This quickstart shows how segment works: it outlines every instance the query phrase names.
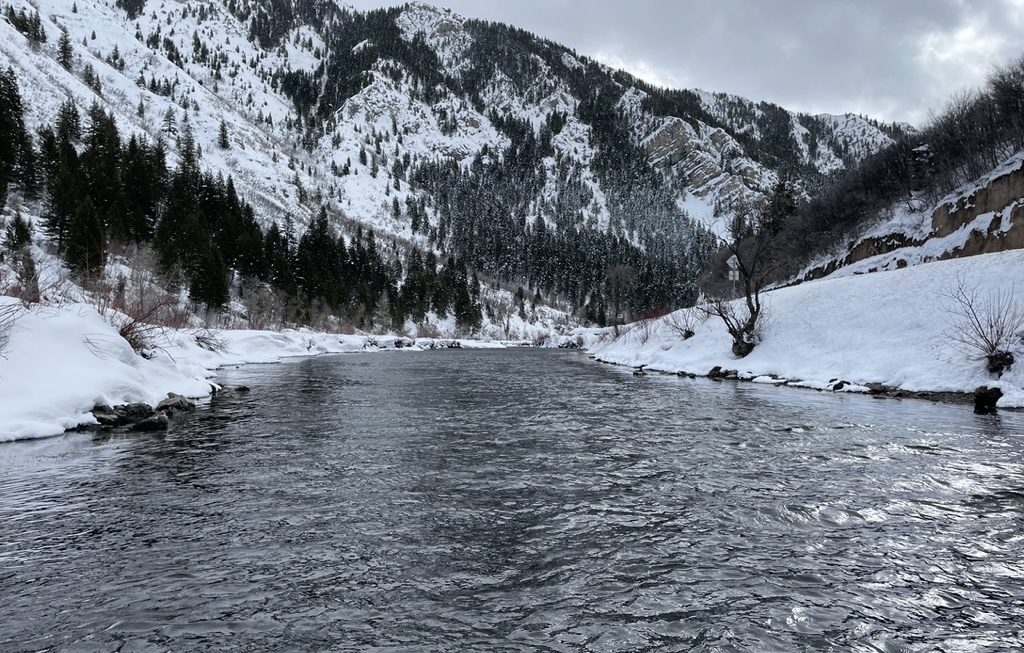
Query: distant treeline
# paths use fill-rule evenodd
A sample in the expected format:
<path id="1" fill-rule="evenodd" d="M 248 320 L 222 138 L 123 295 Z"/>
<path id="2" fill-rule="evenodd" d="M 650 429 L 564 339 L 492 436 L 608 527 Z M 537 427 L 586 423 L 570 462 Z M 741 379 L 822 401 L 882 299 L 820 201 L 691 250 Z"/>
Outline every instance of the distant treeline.
<path id="1" fill-rule="evenodd" d="M 113 116 L 94 103 L 83 115 L 70 99 L 62 105 L 56 121 L 32 134 L 25 129 L 23 105 L 15 73 L 11 69 L 0 71 L 0 210 L 5 206 L 10 188 L 19 191 L 24 199 L 43 206 L 43 228 L 73 271 L 84 281 L 101 274 L 110 251 L 132 243 L 151 247 L 158 256 L 159 270 L 170 285 L 185 285 L 192 300 L 214 310 L 228 303 L 232 288 L 271 287 L 289 303 L 292 321 L 308 322 L 314 313 L 330 312 L 360 327 L 402 327 L 408 317 L 419 322 L 429 310 L 441 316 L 453 313 L 459 325 L 468 330 L 481 326 L 480 280 L 458 259 L 441 262 L 432 252 L 401 251 L 394 245 L 382 252 L 372 231 L 364 234 L 361 229 L 350 239 L 336 236 L 325 209 L 299 238 L 287 219 L 264 230 L 256 221 L 251 205 L 238 196 L 232 178 L 200 170 L 200 153 L 187 118 L 182 121 L 175 145 L 179 160 L 177 167 L 167 165 L 168 145 L 162 139 L 152 143 L 133 135 L 124 142 Z M 29 229 L 20 214 L 7 226 L 7 249 L 24 246 Z"/>

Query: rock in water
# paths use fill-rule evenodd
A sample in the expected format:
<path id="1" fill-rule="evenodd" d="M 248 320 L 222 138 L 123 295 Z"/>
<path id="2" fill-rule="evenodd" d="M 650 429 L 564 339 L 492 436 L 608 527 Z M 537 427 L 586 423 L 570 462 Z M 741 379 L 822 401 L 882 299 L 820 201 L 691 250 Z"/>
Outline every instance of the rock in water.
<path id="1" fill-rule="evenodd" d="M 92 414 L 100 425 L 106 427 L 118 427 L 137 423 L 152 416 L 155 411 L 150 405 L 143 403 L 133 403 L 113 407 L 102 405 L 94 407 Z"/>
<path id="2" fill-rule="evenodd" d="M 137 423 L 132 426 L 132 431 L 145 432 L 160 432 L 168 430 L 170 422 L 168 416 L 164 413 L 160 412 L 153 415 L 152 416 Z"/>
<path id="3" fill-rule="evenodd" d="M 997 411 L 997 403 L 1004 393 L 998 388 L 991 388 L 983 386 L 976 389 L 974 397 L 975 399 L 975 405 L 974 412 L 979 415 L 988 414 L 995 414 Z"/>
<path id="4" fill-rule="evenodd" d="M 180 395 L 169 393 L 168 398 L 160 402 L 156 407 L 156 411 L 169 412 L 191 412 L 195 410 L 196 404 L 192 401 Z"/>

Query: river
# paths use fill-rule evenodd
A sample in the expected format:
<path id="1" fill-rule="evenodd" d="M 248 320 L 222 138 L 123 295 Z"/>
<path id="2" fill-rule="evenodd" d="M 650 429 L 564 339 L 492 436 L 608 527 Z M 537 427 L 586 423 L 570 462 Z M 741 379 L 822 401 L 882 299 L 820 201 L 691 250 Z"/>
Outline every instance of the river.
<path id="1" fill-rule="evenodd" d="M 168 436 L 72 434 L 48 440 L 0 445 L 0 651 L 789 651 L 802 650 L 978 651 L 1024 649 L 1024 414 L 976 416 L 966 407 L 657 376 L 638 377 L 568 351 L 463 351 L 334 356 L 223 371 L 222 382 L 252 385 L 252 393 L 220 398 L 178 423 Z"/>

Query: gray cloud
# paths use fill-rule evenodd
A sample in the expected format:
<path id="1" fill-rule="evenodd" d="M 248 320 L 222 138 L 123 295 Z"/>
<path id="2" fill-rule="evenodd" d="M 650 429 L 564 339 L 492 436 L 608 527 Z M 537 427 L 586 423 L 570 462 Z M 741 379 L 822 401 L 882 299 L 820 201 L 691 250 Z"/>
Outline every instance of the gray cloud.
<path id="1" fill-rule="evenodd" d="M 839 113 L 850 111 L 919 124 L 955 90 L 981 84 L 990 66 L 1024 53 L 1024 0 L 684 0 L 585 1 L 581 0 L 440 0 L 436 3 L 465 16 L 510 23 L 551 39 L 658 84 L 730 92 L 757 100 L 769 100 L 800 111 Z M 397 3 L 372 0 L 349 0 L 359 10 Z"/>

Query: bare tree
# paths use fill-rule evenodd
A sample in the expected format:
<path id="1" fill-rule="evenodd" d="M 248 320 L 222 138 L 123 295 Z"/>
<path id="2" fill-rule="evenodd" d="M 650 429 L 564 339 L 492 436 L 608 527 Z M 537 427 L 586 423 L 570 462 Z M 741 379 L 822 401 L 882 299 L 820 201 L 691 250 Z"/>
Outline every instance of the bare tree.
<path id="1" fill-rule="evenodd" d="M 615 336 L 618 337 L 620 332 L 620 326 L 624 321 L 625 317 L 624 313 L 630 294 L 635 287 L 636 283 L 635 273 L 632 266 L 621 264 L 609 268 L 606 279 L 606 288 L 609 304 L 612 310 L 611 321 L 614 327 Z"/>
<path id="2" fill-rule="evenodd" d="M 1007 292 L 996 290 L 983 295 L 977 286 L 968 285 L 962 275 L 958 275 L 956 286 L 946 293 L 947 309 L 951 316 L 950 337 L 965 351 L 985 361 L 989 373 L 1000 375 L 1014 364 L 1014 357 L 1009 349 L 1024 336 L 1024 306 L 1016 299 L 1014 289 Z"/>
<path id="3" fill-rule="evenodd" d="M 787 221 L 796 211 L 792 191 L 785 181 L 777 183 L 768 202 L 760 206 L 738 205 L 733 208 L 734 216 L 729 225 L 726 237 L 722 239 L 722 250 L 735 274 L 733 282 L 740 294 L 734 301 L 732 287 L 720 281 L 706 284 L 706 298 L 699 308 L 707 315 L 721 318 L 733 340 L 732 349 L 734 355 L 741 358 L 752 352 L 761 339 L 762 331 L 760 323 L 764 310 L 762 294 L 784 265 L 778 236 Z"/>
<path id="4" fill-rule="evenodd" d="M 698 326 L 707 317 L 707 313 L 696 309 L 682 309 L 666 316 L 664 322 L 669 331 L 682 340 L 686 340 L 693 337 Z"/>
<path id="5" fill-rule="evenodd" d="M 3 356 L 10 341 L 10 337 L 16 322 L 24 309 L 21 304 L 12 302 L 0 305 L 0 356 Z"/>

